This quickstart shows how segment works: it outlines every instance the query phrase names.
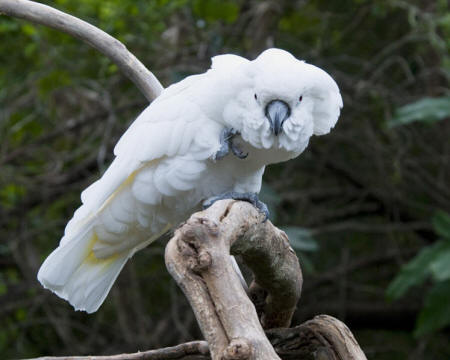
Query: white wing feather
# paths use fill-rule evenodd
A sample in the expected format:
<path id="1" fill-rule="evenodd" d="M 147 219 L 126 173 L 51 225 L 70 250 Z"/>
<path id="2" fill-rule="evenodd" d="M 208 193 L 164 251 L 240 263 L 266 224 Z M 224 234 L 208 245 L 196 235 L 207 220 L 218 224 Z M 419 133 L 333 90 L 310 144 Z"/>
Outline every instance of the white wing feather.
<path id="1" fill-rule="evenodd" d="M 43 285 L 71 303 L 77 310 L 96 311 L 103 301 L 126 261 L 138 250 L 147 245 L 168 230 L 171 224 L 180 221 L 188 205 L 180 201 L 175 204 L 170 198 L 186 193 L 188 199 L 195 191 L 195 185 L 202 173 L 206 168 L 205 162 L 219 147 L 220 125 L 208 119 L 192 100 L 195 96 L 195 86 L 206 77 L 208 73 L 188 78 L 164 90 L 160 97 L 145 109 L 120 139 L 114 150 L 116 157 L 103 176 L 84 191 L 81 196 L 83 205 L 78 209 L 67 225 L 59 246 L 45 261 L 38 274 L 38 279 Z"/>

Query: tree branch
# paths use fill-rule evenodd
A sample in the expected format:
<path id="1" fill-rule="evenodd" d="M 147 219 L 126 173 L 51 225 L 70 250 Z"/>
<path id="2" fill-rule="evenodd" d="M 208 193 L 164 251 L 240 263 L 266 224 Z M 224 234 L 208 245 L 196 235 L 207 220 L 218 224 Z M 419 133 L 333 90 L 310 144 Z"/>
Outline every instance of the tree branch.
<path id="1" fill-rule="evenodd" d="M 279 357 L 283 360 L 310 359 L 333 360 L 366 360 L 365 356 L 349 329 L 340 321 L 335 318 L 325 315 L 319 315 L 297 327 L 273 329 L 266 331 L 267 336 Z M 211 359 L 208 349 L 208 344 L 204 341 L 194 341 L 172 347 L 131 354 L 126 354 L 107 356 L 47 357 L 42 357 L 33 360 L 169 360 L 173 359 L 188 360 L 207 360 Z"/>
<path id="2" fill-rule="evenodd" d="M 82 20 L 55 9 L 49 6 L 26 0 L 0 0 L 0 12 L 7 15 L 20 18 L 56 29 L 71 35 L 87 43 L 102 53 L 117 65 L 120 69 L 140 90 L 149 101 L 154 100 L 161 92 L 163 88 L 157 78 L 131 53 L 127 49 L 124 44 L 108 34 L 94 26 Z"/>
<path id="3" fill-rule="evenodd" d="M 231 247 L 231 255 L 241 255 L 245 263 L 253 271 L 254 279 L 250 287 L 250 297 L 255 305 L 262 324 L 265 329 L 280 327 L 289 327 L 298 302 L 300 298 L 303 280 L 299 261 L 294 251 L 290 246 L 287 234 L 272 225 L 271 221 L 253 223 L 249 220 L 247 231 L 233 241 Z M 240 223 L 240 209 L 234 206 L 235 210 L 227 215 L 231 223 Z M 231 218 L 232 214 L 236 218 Z"/>
<path id="4" fill-rule="evenodd" d="M 290 247 L 286 235 L 269 222 L 263 222 L 264 216 L 249 203 L 225 200 L 217 202 L 207 210 L 195 214 L 182 226 L 178 229 L 166 248 L 166 263 L 169 271 L 186 294 L 193 308 L 203 333 L 210 346 L 212 359 L 233 359 L 237 358 L 264 359 L 278 359 L 263 330 L 254 306 L 247 296 L 231 263 L 230 248 L 234 254 L 241 254 L 244 260 L 254 273 L 255 278 L 253 288 L 257 288 L 259 294 L 264 294 L 259 298 L 262 323 L 267 327 L 288 326 L 300 295 L 302 280 L 300 268 L 296 255 Z"/>
<path id="5" fill-rule="evenodd" d="M 365 355 L 351 332 L 345 324 L 337 319 L 327 315 L 319 315 L 295 328 L 285 329 L 281 328 L 277 329 L 268 330 L 266 334 L 277 353 L 283 360 L 292 359 L 310 359 L 333 360 L 367 360 Z"/>
<path id="6" fill-rule="evenodd" d="M 32 360 L 160 360 L 181 359 L 186 360 L 193 359 L 191 360 L 209 359 L 209 349 L 206 341 L 193 341 L 190 342 L 171 347 L 164 348 L 129 354 L 99 356 L 74 356 L 52 357 L 40 357 Z"/>
<path id="7" fill-rule="evenodd" d="M 276 359 L 311 358 L 320 353 L 323 360 L 366 360 L 365 356 L 349 329 L 337 319 L 324 315 L 316 317 L 294 329 L 277 329 L 268 331 L 270 343 L 261 327 L 288 327 L 300 295 L 302 279 L 299 263 L 294 251 L 290 247 L 286 234 L 272 225 L 270 221 L 264 222 L 264 216 L 249 203 L 231 200 L 221 200 L 206 210 L 192 215 L 189 220 L 178 229 L 167 245 L 165 257 L 168 270 L 183 290 L 190 302 L 206 340 L 210 346 L 211 358 L 215 360 L 256 359 L 261 360 Z M 239 254 L 254 273 L 254 280 L 250 290 L 256 296 L 258 312 L 261 316 L 261 323 L 256 310 L 248 298 L 233 267 L 230 256 L 230 249 L 232 254 Z"/>

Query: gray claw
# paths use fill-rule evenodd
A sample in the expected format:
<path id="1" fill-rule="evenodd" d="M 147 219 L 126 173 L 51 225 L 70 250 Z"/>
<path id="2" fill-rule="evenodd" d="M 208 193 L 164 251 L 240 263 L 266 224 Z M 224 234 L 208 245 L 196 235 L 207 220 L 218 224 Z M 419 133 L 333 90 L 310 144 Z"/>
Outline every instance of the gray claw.
<path id="1" fill-rule="evenodd" d="M 245 153 L 231 142 L 231 149 L 234 155 L 239 158 L 241 159 L 245 159 L 248 155 L 248 153 Z"/>
<path id="2" fill-rule="evenodd" d="M 224 128 L 220 135 L 220 141 L 221 147 L 216 153 L 214 157 L 215 160 L 222 160 L 225 156 L 229 154 L 230 150 L 237 157 L 241 159 L 245 159 L 249 154 L 241 151 L 238 147 L 233 144 L 233 137 L 239 133 L 236 130 L 231 128 Z"/>
<path id="3" fill-rule="evenodd" d="M 264 214 L 264 223 L 268 219 L 270 214 L 268 208 L 266 204 L 259 200 L 257 193 L 240 193 L 231 191 L 215 196 L 211 197 L 205 200 L 202 205 L 204 210 L 209 207 L 219 200 L 228 199 L 241 200 L 249 202 L 257 208 L 260 212 Z"/>

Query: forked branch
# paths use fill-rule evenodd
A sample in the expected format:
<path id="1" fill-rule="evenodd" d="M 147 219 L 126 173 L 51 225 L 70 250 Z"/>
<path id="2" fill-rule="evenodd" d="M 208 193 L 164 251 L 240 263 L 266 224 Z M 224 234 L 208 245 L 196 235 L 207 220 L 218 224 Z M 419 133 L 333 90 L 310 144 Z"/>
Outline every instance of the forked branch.
<path id="1" fill-rule="evenodd" d="M 169 271 L 188 298 L 210 349 L 210 355 L 213 360 L 281 359 L 366 360 L 365 356 L 349 329 L 337 319 L 324 315 L 319 316 L 295 328 L 288 328 L 301 291 L 302 277 L 298 259 L 289 244 L 286 234 L 274 226 L 268 221 L 264 222 L 264 216 L 249 203 L 231 200 L 221 200 L 206 210 L 193 214 L 188 221 L 178 228 L 166 248 L 166 263 Z M 251 289 L 251 296 L 256 302 L 257 311 L 247 296 L 233 267 L 230 254 L 240 255 L 253 272 L 254 277 Z M 263 331 L 263 327 L 277 329 Z"/>
<path id="2" fill-rule="evenodd" d="M 212 359 L 279 359 L 265 334 L 254 306 L 245 292 L 231 262 L 230 253 L 241 255 L 254 274 L 254 288 L 264 295 L 260 299 L 261 321 L 265 327 L 288 327 L 300 295 L 302 280 L 300 268 L 297 257 L 289 245 L 286 235 L 267 221 L 263 221 L 264 216 L 249 203 L 225 200 L 217 202 L 207 210 L 195 214 L 182 226 L 178 229 L 166 248 L 166 263 L 169 271 L 188 297 L 204 335 L 210 346 Z"/>
<path id="3" fill-rule="evenodd" d="M 15 17 L 20 18 L 56 29 L 73 36 L 87 43 L 102 53 L 117 65 L 120 69 L 140 90 L 149 101 L 154 100 L 161 92 L 163 88 L 158 80 L 132 53 L 128 51 L 125 45 L 118 40 L 96 27 L 80 19 L 46 5 L 26 0 L 0 0 L 0 13 Z"/>

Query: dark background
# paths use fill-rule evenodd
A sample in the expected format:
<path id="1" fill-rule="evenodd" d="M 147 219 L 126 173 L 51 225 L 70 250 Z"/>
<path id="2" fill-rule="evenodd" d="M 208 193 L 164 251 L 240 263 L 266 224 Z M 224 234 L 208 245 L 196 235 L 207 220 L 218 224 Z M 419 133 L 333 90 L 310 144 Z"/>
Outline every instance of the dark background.
<path id="1" fill-rule="evenodd" d="M 166 85 L 208 69 L 211 55 L 234 52 L 252 59 L 267 47 L 279 47 L 328 71 L 336 80 L 343 96 L 344 108 L 336 128 L 327 136 L 313 138 L 308 149 L 296 160 L 267 168 L 262 197 L 271 205 L 273 223 L 287 230 L 304 268 L 304 290 L 293 325 L 325 312 L 347 322 L 370 359 L 450 359 L 449 331 L 450 313 L 450 128 L 449 73 L 450 15 L 447 1 L 377 1 L 355 0 L 330 1 L 108 0 L 60 0 L 46 3 L 88 21 L 120 39 Z M 0 349 L 1 359 L 53 355 L 112 354 L 167 346 L 202 337 L 189 306 L 166 271 L 163 260 L 164 239 L 139 253 L 128 263 L 101 309 L 93 315 L 76 312 L 65 302 L 42 288 L 35 277 L 42 260 L 56 247 L 65 225 L 80 204 L 79 193 L 104 171 L 112 159 L 112 148 L 122 133 L 147 103 L 145 99 L 108 59 L 85 44 L 62 33 L 16 19 L 0 16 Z"/>

